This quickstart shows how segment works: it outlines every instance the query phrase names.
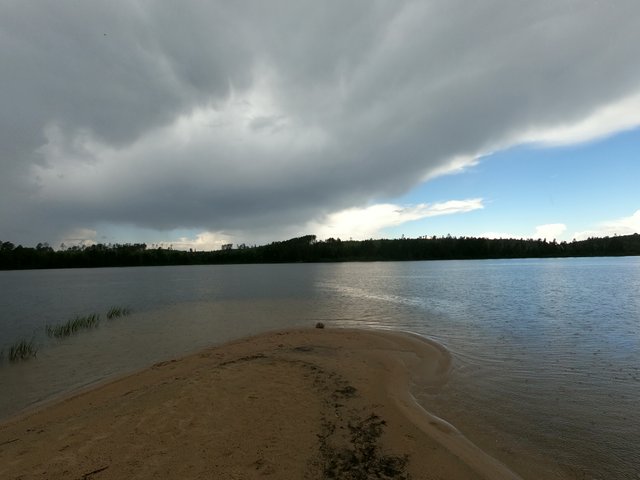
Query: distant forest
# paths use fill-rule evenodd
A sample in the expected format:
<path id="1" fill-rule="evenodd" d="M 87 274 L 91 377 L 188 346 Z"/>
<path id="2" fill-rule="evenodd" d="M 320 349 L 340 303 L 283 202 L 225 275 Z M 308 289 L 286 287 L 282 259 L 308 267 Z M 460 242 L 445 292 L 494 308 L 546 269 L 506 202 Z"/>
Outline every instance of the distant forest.
<path id="1" fill-rule="evenodd" d="M 229 244 L 216 251 L 183 251 L 170 248 L 148 248 L 146 244 L 100 244 L 85 246 L 76 246 L 55 250 L 47 244 L 39 244 L 35 247 L 16 246 L 10 242 L 0 242 L 0 270 L 30 269 L 183 265 L 263 263 L 374 261 L 397 261 L 430 260 L 523 258 L 614 256 L 640 255 L 640 234 L 587 239 L 582 241 L 562 242 L 527 239 L 493 239 L 466 237 L 424 237 L 412 239 L 343 240 L 330 238 L 321 242 L 313 234 L 260 246 L 233 245 Z"/>

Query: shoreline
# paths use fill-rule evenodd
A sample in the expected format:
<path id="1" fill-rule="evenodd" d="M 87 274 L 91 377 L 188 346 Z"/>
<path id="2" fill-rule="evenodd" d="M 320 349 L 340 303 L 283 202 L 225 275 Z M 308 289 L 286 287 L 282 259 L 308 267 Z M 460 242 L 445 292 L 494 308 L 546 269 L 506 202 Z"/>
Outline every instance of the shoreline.
<path id="1" fill-rule="evenodd" d="M 410 383 L 419 373 L 420 381 L 436 388 L 446 382 L 451 363 L 450 353 L 435 342 L 413 334 L 365 329 L 303 329 L 271 332 L 237 340 L 178 359 L 166 361 L 118 379 L 108 379 L 0 422 L 0 476 L 4 478 L 75 478 L 197 478 L 208 475 L 223 478 L 338 478 L 342 475 L 370 473 L 386 478 L 428 478 L 516 480 L 520 477 L 469 441 L 453 426 L 424 410 L 410 394 Z"/>

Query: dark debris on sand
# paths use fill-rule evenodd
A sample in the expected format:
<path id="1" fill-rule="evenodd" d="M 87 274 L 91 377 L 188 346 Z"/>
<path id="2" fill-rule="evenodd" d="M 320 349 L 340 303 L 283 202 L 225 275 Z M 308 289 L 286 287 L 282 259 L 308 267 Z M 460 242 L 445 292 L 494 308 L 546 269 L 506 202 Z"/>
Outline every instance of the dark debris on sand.
<path id="1" fill-rule="evenodd" d="M 325 422 L 324 428 L 325 432 L 319 436 L 321 453 L 323 461 L 323 478 L 341 480 L 366 480 L 370 479 L 397 480 L 409 480 L 410 476 L 406 471 L 408 460 L 408 455 L 390 455 L 382 453 L 379 441 L 386 422 L 373 413 L 367 417 L 348 424 L 349 440 L 346 445 L 336 446 L 331 444 L 331 439 L 336 433 L 335 425 Z"/>
<path id="2" fill-rule="evenodd" d="M 319 463 L 321 467 L 323 480 L 367 480 L 371 479 L 390 480 L 410 480 L 410 474 L 406 471 L 409 461 L 408 455 L 389 454 L 383 451 L 381 441 L 386 422 L 370 409 L 356 408 L 348 403 L 359 396 L 358 390 L 335 372 L 328 372 L 313 366 L 316 374 L 315 386 L 324 393 L 328 407 L 322 418 L 322 432 L 318 434 L 320 458 Z M 327 392 L 333 392 L 327 397 Z"/>

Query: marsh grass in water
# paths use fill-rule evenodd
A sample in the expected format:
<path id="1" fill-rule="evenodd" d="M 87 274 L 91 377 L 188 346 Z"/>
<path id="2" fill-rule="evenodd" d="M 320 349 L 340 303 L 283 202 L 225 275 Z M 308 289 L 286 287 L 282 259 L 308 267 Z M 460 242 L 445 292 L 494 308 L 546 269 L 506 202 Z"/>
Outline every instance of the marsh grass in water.
<path id="1" fill-rule="evenodd" d="M 62 324 L 50 325 L 46 325 L 45 329 L 47 336 L 59 339 L 70 336 L 81 330 L 85 330 L 98 327 L 100 323 L 100 314 L 93 313 L 89 315 L 75 317 Z M 23 340 L 18 341 L 11 346 L 6 354 L 4 350 L 0 352 L 0 362 L 7 358 L 11 363 L 28 359 L 36 356 L 38 349 L 33 339 L 29 341 Z M 131 312 L 130 308 L 114 306 L 108 310 L 106 315 L 107 319 L 114 319 L 120 317 L 129 315 Z"/>
<path id="2" fill-rule="evenodd" d="M 69 336 L 83 329 L 90 329 L 98 326 L 100 321 L 100 314 L 92 314 L 85 316 L 77 316 L 63 324 L 55 325 L 47 325 L 46 328 L 47 335 L 50 337 L 60 338 Z"/>
<path id="3" fill-rule="evenodd" d="M 129 309 L 125 307 L 118 307 L 114 306 L 109 309 L 106 315 L 108 320 L 109 319 L 117 318 L 119 317 L 128 315 L 131 313 L 130 309 Z"/>
<path id="4" fill-rule="evenodd" d="M 15 362 L 28 359 L 36 356 L 38 350 L 33 340 L 28 341 L 24 340 L 20 340 L 12 345 L 9 349 L 8 358 L 10 362 Z M 4 359 L 4 352 L 0 355 L 0 359 Z"/>
<path id="5" fill-rule="evenodd" d="M 49 337 L 61 338 L 69 336 L 81 330 L 83 330 L 97 327 L 100 322 L 100 314 L 96 313 L 84 316 L 77 316 L 63 324 L 53 325 L 46 325 L 46 332 Z M 106 315 L 107 319 L 112 319 L 131 314 L 130 308 L 114 306 L 108 310 Z"/>

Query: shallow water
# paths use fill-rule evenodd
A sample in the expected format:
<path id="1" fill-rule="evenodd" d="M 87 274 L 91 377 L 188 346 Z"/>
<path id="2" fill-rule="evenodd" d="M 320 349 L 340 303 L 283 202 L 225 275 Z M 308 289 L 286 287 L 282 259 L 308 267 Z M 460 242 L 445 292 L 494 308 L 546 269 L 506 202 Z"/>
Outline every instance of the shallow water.
<path id="1" fill-rule="evenodd" d="M 640 467 L 640 334 L 640 258 L 633 258 L 570 259 L 218 266 L 0 272 L 0 349 L 18 339 L 33 337 L 40 347 L 38 358 L 26 363 L 0 366 L 0 418 L 69 390 L 230 339 L 272 329 L 311 325 L 317 321 L 340 326 L 364 326 L 414 331 L 445 344 L 455 357 L 450 381 L 443 390 L 433 391 L 416 384 L 414 394 L 425 407 L 454 424 L 465 424 L 464 432 L 528 479 L 526 467 L 539 456 L 559 466 L 544 471 L 546 478 L 637 478 Z M 63 322 L 74 315 L 105 311 L 112 305 L 128 306 L 135 312 L 130 316 L 103 322 L 99 328 L 57 342 L 46 338 L 43 325 Z"/>

